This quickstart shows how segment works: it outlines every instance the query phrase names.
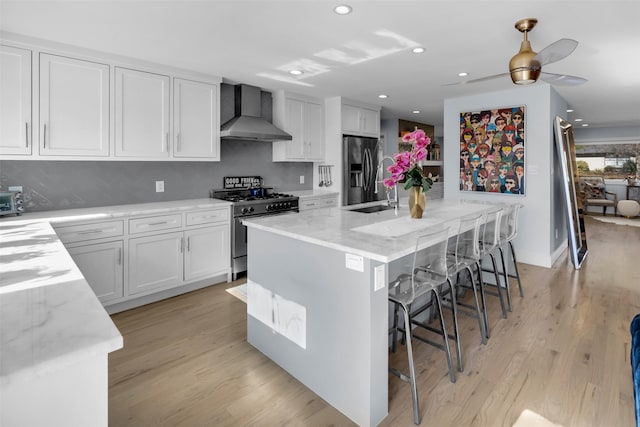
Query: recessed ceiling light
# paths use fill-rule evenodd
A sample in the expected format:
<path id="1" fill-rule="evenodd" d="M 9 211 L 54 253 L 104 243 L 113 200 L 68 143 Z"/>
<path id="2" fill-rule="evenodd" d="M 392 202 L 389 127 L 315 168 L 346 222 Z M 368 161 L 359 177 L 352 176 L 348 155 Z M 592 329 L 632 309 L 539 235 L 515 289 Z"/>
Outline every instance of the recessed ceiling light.
<path id="1" fill-rule="evenodd" d="M 590 125 L 588 123 L 584 123 L 580 126 L 584 127 L 588 127 Z"/>
<path id="2" fill-rule="evenodd" d="M 566 112 L 570 113 L 575 111 L 572 109 L 568 109 L 567 108 Z"/>
<path id="3" fill-rule="evenodd" d="M 303 73 L 303 71 L 299 70 L 291 70 L 290 69 L 289 74 L 299 76 L 297 75 L 302 75 Z"/>
<path id="4" fill-rule="evenodd" d="M 412 49 L 412 52 L 417 54 L 422 53 L 425 51 L 425 48 L 421 47 L 417 47 Z"/>
<path id="5" fill-rule="evenodd" d="M 580 118 L 577 118 L 573 120 L 576 122 L 581 122 L 584 120 Z"/>
<path id="6" fill-rule="evenodd" d="M 459 78 L 460 77 L 464 77 L 468 76 L 468 73 L 466 72 L 462 72 L 458 73 Z"/>
<path id="7" fill-rule="evenodd" d="M 340 15 L 346 15 L 352 12 L 352 10 L 351 6 L 347 5 L 339 5 L 334 8 L 334 12 Z"/>
<path id="8" fill-rule="evenodd" d="M 377 96 L 379 97 L 377 98 L 384 99 L 388 98 L 388 95 L 385 94 L 381 94 Z"/>
<path id="9" fill-rule="evenodd" d="M 412 113 L 415 114 L 419 114 L 420 112 L 420 110 L 413 110 Z"/>

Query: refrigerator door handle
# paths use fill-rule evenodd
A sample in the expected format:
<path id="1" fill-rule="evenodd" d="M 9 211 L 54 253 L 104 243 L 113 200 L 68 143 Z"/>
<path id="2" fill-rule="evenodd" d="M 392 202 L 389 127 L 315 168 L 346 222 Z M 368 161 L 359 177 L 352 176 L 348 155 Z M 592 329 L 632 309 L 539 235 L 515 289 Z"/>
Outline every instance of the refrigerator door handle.
<path id="1" fill-rule="evenodd" d="M 370 150 L 367 148 L 364 149 L 363 158 L 363 190 L 368 191 L 370 183 L 370 162 L 371 164 L 370 155 L 371 157 Z"/>

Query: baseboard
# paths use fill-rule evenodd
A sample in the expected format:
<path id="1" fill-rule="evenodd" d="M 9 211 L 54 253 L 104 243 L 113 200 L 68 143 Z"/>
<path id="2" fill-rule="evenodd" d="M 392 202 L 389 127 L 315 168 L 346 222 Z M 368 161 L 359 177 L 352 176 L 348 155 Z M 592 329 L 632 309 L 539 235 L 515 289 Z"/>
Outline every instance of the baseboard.
<path id="1" fill-rule="evenodd" d="M 229 278 L 227 274 L 223 274 L 223 275 L 212 277 L 185 285 L 150 294 L 105 306 L 105 309 L 109 315 L 117 313 L 169 298 L 210 286 L 229 282 Z"/>

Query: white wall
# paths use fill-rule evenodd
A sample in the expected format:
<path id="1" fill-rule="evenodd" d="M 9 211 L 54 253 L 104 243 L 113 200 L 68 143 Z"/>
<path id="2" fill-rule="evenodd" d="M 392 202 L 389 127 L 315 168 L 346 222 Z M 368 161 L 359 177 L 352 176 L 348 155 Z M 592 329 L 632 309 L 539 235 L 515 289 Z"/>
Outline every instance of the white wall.
<path id="1" fill-rule="evenodd" d="M 518 257 L 518 261 L 539 266 L 550 267 L 566 246 L 566 233 L 564 246 L 557 246 L 556 241 L 560 240 L 560 229 L 558 239 L 555 238 L 555 229 L 565 227 L 564 222 L 556 224 L 558 216 L 553 212 L 563 208 L 556 200 L 562 200 L 553 194 L 557 190 L 554 184 L 554 159 L 553 120 L 556 115 L 566 110 L 567 104 L 548 84 L 539 82 L 533 85 L 498 92 L 448 99 L 444 103 L 444 176 L 445 198 L 462 198 L 472 200 L 504 202 L 519 202 L 523 204 L 520 216 L 518 237 L 514 243 Z M 526 194 L 522 196 L 484 193 L 460 192 L 459 187 L 459 114 L 464 111 L 478 111 L 486 109 L 525 105 L 526 146 L 525 153 Z"/>

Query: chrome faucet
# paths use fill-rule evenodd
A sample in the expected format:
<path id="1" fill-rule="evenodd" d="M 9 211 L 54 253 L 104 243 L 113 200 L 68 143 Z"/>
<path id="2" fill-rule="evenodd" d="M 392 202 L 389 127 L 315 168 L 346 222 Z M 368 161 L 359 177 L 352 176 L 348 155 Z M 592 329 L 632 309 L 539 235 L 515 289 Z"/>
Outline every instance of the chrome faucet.
<path id="1" fill-rule="evenodd" d="M 378 164 L 375 179 L 375 186 L 374 193 L 377 194 L 378 192 L 378 184 L 383 182 L 384 177 L 383 166 L 385 160 L 389 160 L 393 163 L 395 163 L 395 159 L 389 156 L 384 156 Z M 385 190 L 387 201 L 387 206 L 393 206 L 396 210 L 399 205 L 399 201 L 397 188 L 397 184 L 393 187 L 394 195 L 393 202 L 390 198 L 390 189 L 385 186 Z"/>

